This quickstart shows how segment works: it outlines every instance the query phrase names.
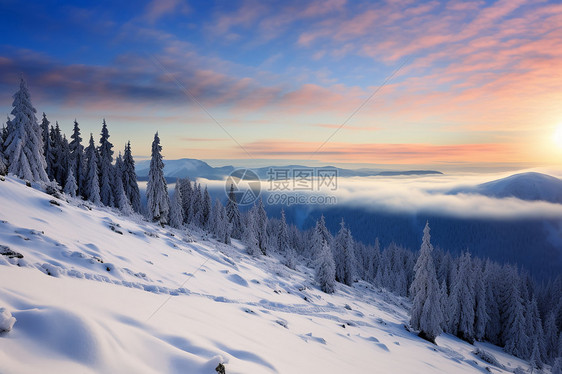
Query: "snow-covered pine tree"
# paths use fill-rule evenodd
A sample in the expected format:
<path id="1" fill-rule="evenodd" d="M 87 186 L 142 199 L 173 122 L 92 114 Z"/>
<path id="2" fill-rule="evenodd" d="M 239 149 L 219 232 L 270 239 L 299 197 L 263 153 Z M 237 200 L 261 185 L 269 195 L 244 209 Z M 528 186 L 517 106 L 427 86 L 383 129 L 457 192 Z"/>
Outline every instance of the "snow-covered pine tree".
<path id="1" fill-rule="evenodd" d="M 199 183 L 194 182 L 194 187 L 192 193 L 192 205 L 193 217 L 192 222 L 196 225 L 201 227 L 202 217 L 202 200 L 203 202 L 201 187 Z"/>
<path id="2" fill-rule="evenodd" d="M 530 352 L 528 347 L 529 339 L 526 333 L 526 323 L 523 302 L 520 295 L 519 282 L 514 281 L 519 277 L 515 273 L 515 269 L 511 268 L 511 276 L 506 281 L 508 295 L 506 295 L 507 305 L 504 314 L 506 318 L 504 323 L 502 337 L 505 344 L 504 350 L 508 353 L 523 358 L 529 357 Z"/>
<path id="3" fill-rule="evenodd" d="M 562 356 L 559 357 L 555 359 L 551 370 L 551 374 L 562 374 Z"/>
<path id="4" fill-rule="evenodd" d="M 331 294 L 335 292 L 335 265 L 332 252 L 324 238 L 321 238 L 318 234 L 318 239 L 322 241 L 321 248 L 317 253 L 316 266 L 316 275 L 315 273 L 316 280 L 319 284 L 320 288 L 323 292 Z"/>
<path id="5" fill-rule="evenodd" d="M 161 153 L 162 148 L 160 145 L 160 140 L 157 131 L 152 144 L 152 152 L 147 187 L 147 200 L 148 218 L 163 225 L 164 224 L 168 223 L 169 209 L 170 203 L 163 171 L 164 165 Z"/>
<path id="6" fill-rule="evenodd" d="M 65 180 L 63 176 L 64 171 L 64 167 L 61 161 L 63 158 L 62 151 L 63 153 L 63 140 L 62 135 L 57 121 L 55 126 L 50 128 L 50 139 L 52 148 L 51 149 L 50 161 L 52 169 L 52 177 L 60 186 L 64 186 Z"/>
<path id="7" fill-rule="evenodd" d="M 242 231 L 240 213 L 237 202 L 233 184 L 231 184 L 226 207 L 226 213 L 228 218 L 228 222 L 229 222 L 232 228 L 231 236 L 236 239 L 240 239 Z"/>
<path id="8" fill-rule="evenodd" d="M 474 329 L 475 339 L 479 341 L 483 341 L 486 331 L 486 326 L 489 320 L 488 311 L 487 313 L 488 308 L 486 302 L 486 286 L 484 282 L 484 275 L 482 267 L 482 263 L 480 260 L 472 262 L 474 265 L 472 273 L 472 282 L 474 286 L 475 298 L 475 314 Z"/>
<path id="9" fill-rule="evenodd" d="M 380 244 L 378 237 L 375 240 L 375 245 L 369 248 L 368 253 L 367 278 L 366 280 L 372 283 L 374 283 L 375 278 L 378 271 L 379 271 L 381 259 Z"/>
<path id="10" fill-rule="evenodd" d="M 320 219 L 317 220 L 315 227 L 313 231 L 313 242 L 311 248 L 312 253 L 310 255 L 311 258 L 316 259 L 318 255 L 323 248 L 323 241 L 325 241 L 329 248 L 333 240 L 332 236 L 326 227 L 325 223 L 325 219 L 323 215 L 321 215 Z"/>
<path id="11" fill-rule="evenodd" d="M 257 236 L 255 224 L 255 209 L 251 209 L 246 216 L 246 222 L 242 236 L 242 240 L 246 245 L 248 254 L 255 256 L 261 254 L 261 250 L 259 249 Z"/>
<path id="12" fill-rule="evenodd" d="M 78 189 L 78 188 L 73 172 L 72 167 L 69 167 L 68 170 L 67 179 L 65 183 L 64 192 L 65 193 L 72 197 L 76 197 Z"/>
<path id="13" fill-rule="evenodd" d="M 349 286 L 351 286 L 353 282 L 355 261 L 354 260 L 353 240 L 350 231 L 345 226 L 343 218 L 340 224 L 340 229 L 334 240 L 334 247 L 333 254 L 336 267 L 336 281 L 343 283 Z"/>
<path id="14" fill-rule="evenodd" d="M 204 191 L 202 195 L 202 199 L 201 220 L 201 227 L 206 230 L 208 230 L 210 226 L 210 222 L 212 206 L 211 199 L 210 195 L 208 191 L 207 187 L 206 185 Z"/>
<path id="15" fill-rule="evenodd" d="M 113 176 L 112 164 L 113 162 L 113 144 L 109 140 L 110 136 L 107 127 L 105 119 L 103 119 L 100 142 L 99 151 L 100 187 L 100 196 L 103 204 L 107 206 L 114 206 L 114 200 L 113 191 L 111 185 L 111 180 Z"/>
<path id="16" fill-rule="evenodd" d="M 100 191 L 99 181 L 98 174 L 98 164 L 96 148 L 94 142 L 93 136 L 94 135 L 90 134 L 89 144 L 85 150 L 85 155 L 87 170 L 86 178 L 84 187 L 85 191 L 85 197 L 92 202 L 97 205 L 101 204 Z"/>
<path id="17" fill-rule="evenodd" d="M 128 198 L 125 193 L 123 182 L 123 161 L 120 153 L 116 159 L 115 166 L 112 168 L 114 173 L 113 182 L 113 192 L 115 207 L 119 209 L 124 215 L 131 215 L 133 211 Z"/>
<path id="18" fill-rule="evenodd" d="M 529 339 L 529 344 L 534 346 L 535 344 L 537 345 L 538 355 L 536 358 L 536 364 L 542 368 L 542 364 L 547 358 L 545 336 L 539 311 L 536 298 L 533 296 L 530 301 L 527 302 L 525 316 L 526 314 L 527 335 Z M 534 355 L 532 351 L 530 355 Z"/>
<path id="19" fill-rule="evenodd" d="M 63 181 L 63 185 L 67 183 L 66 182 L 68 176 L 70 160 L 70 152 L 69 143 L 67 139 L 65 134 L 64 133 L 62 137 L 61 150 L 61 168 Z"/>
<path id="20" fill-rule="evenodd" d="M 230 243 L 230 226 L 226 215 L 226 211 L 221 201 L 217 198 L 214 205 L 213 210 L 214 210 L 213 217 L 213 231 L 218 241 L 228 244 Z"/>
<path id="21" fill-rule="evenodd" d="M 428 221 L 425 227 L 419 256 L 414 268 L 415 276 L 410 288 L 410 293 L 413 299 L 413 303 L 411 311 L 411 324 L 413 328 L 420 331 L 419 336 L 431 342 L 435 343 L 435 339 L 442 331 L 441 327 L 443 318 L 439 297 L 440 293 L 439 285 L 437 281 L 432 255 L 433 247 L 430 241 L 430 229 Z"/>
<path id="22" fill-rule="evenodd" d="M 182 203 L 184 222 L 187 224 L 191 222 L 193 217 L 192 200 L 193 189 L 192 188 L 191 182 L 187 176 L 186 178 L 180 179 L 180 183 L 182 198 Z"/>
<path id="23" fill-rule="evenodd" d="M 472 280 L 472 262 L 470 254 L 467 250 L 459 259 L 458 271 L 453 277 L 453 282 L 449 299 L 450 304 L 449 327 L 451 333 L 456 335 L 460 338 L 472 344 L 474 342 L 475 300 L 474 286 Z"/>
<path id="24" fill-rule="evenodd" d="M 133 210 L 138 213 L 141 211 L 141 205 L 140 194 L 136 175 L 135 170 L 135 163 L 132 155 L 130 141 L 128 141 L 125 147 L 123 159 L 123 184 L 126 196 L 129 200 L 131 206 Z"/>
<path id="25" fill-rule="evenodd" d="M 9 132 L 4 153 L 9 165 L 8 172 L 30 181 L 45 182 L 49 181 L 46 171 L 46 162 L 43 153 L 43 145 L 40 128 L 35 115 L 36 111 L 31 102 L 30 95 L 23 77 L 20 82 L 20 88 L 14 95 L 13 108 L 11 113 L 14 117 L 11 122 L 13 128 Z"/>
<path id="26" fill-rule="evenodd" d="M 499 287 L 500 285 L 499 279 L 500 269 L 499 265 L 487 260 L 485 265 L 483 278 L 486 285 L 486 303 L 488 319 L 488 322 L 486 326 L 485 339 L 499 346 L 502 326 L 500 315 L 500 310 L 498 302 L 500 291 Z"/>
<path id="27" fill-rule="evenodd" d="M 257 203 L 256 228 L 258 237 L 259 247 L 262 252 L 265 256 L 267 253 L 267 226 L 268 218 L 265 210 L 261 196 Z"/>
<path id="28" fill-rule="evenodd" d="M 547 354 L 547 358 L 548 362 L 552 362 L 556 357 L 558 352 L 558 329 L 556 323 L 556 316 L 553 310 L 547 316 L 545 320 L 544 326 L 545 342 L 545 346 Z"/>
<path id="29" fill-rule="evenodd" d="M 43 143 L 43 154 L 45 158 L 46 162 L 46 172 L 50 180 L 54 180 L 53 171 L 53 167 L 52 162 L 53 164 L 52 151 L 52 144 L 50 136 L 50 123 L 46 116 L 46 115 L 43 111 L 43 116 L 41 126 L 40 124 Z"/>
<path id="30" fill-rule="evenodd" d="M 171 199 L 170 214 L 170 225 L 175 228 L 181 228 L 184 222 L 183 217 L 182 199 L 181 188 L 181 184 L 179 179 L 176 181 L 173 198 Z"/>
<path id="31" fill-rule="evenodd" d="M 281 214 L 277 235 L 277 241 L 276 248 L 279 253 L 284 254 L 289 246 L 288 229 L 284 210 L 282 207 Z"/>
<path id="32" fill-rule="evenodd" d="M 81 145 L 82 140 L 79 125 L 76 119 L 75 119 L 73 128 L 73 132 L 71 136 L 71 140 L 69 144 L 70 154 L 70 162 L 69 167 L 72 168 L 73 174 L 75 178 L 78 188 L 77 194 L 84 195 L 85 173 L 85 169 L 84 148 L 82 144 Z"/>
<path id="33" fill-rule="evenodd" d="M 542 367 L 542 362 L 538 343 L 536 340 L 534 341 L 530 360 L 530 364 L 531 374 L 535 372 L 536 370 L 540 370 Z"/>

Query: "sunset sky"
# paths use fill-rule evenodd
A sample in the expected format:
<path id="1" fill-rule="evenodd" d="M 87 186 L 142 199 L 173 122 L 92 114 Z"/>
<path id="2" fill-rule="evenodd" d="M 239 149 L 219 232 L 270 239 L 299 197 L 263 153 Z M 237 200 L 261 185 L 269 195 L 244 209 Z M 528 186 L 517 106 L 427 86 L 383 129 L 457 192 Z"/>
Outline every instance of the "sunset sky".
<path id="1" fill-rule="evenodd" d="M 17 90 L 20 73 L 27 81 L 35 107 L 69 134 L 75 117 L 86 139 L 92 131 L 98 141 L 102 118 L 107 120 L 112 140 L 119 150 L 129 138 L 139 159 L 149 154 L 153 133 L 159 131 L 166 158 L 199 158 L 216 165 L 229 164 L 248 165 L 284 163 L 329 164 L 351 167 L 419 168 L 430 167 L 441 169 L 504 167 L 562 166 L 562 4 L 558 1 L 527 0 L 471 1 L 249 1 L 184 1 L 178 0 L 73 2 L 0 0 L 0 33 L 0 112 L 5 118 L 11 109 L 11 95 Z"/>

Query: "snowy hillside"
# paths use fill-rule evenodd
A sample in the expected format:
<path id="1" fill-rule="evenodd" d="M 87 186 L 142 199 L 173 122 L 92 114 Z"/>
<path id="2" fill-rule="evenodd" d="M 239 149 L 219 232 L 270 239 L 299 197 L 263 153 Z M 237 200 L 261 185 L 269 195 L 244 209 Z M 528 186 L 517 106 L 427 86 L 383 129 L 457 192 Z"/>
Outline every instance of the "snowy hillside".
<path id="1" fill-rule="evenodd" d="M 508 177 L 478 185 L 474 187 L 470 187 L 455 189 L 452 193 L 475 193 L 491 197 L 501 198 L 514 197 L 522 200 L 533 201 L 545 201 L 555 203 L 562 203 L 562 181 L 555 177 L 545 174 L 534 172 L 523 173 L 515 174 Z"/>
<path id="2" fill-rule="evenodd" d="M 111 209 L 95 207 L 75 199 L 66 202 L 29 187 L 19 180 L 9 177 L 0 182 L 0 295 L 0 308 L 6 308 L 17 320 L 11 331 L 0 333 L 0 373 L 215 373 L 220 362 L 228 373 L 415 373 L 509 373 L 519 366 L 527 368 L 526 363 L 488 344 L 476 344 L 500 360 L 495 366 L 472 354 L 475 347 L 448 335 L 440 335 L 435 346 L 406 331 L 409 302 L 363 282 L 350 287 L 339 284 L 334 296 L 321 292 L 313 280 L 312 270 L 301 265 L 294 271 L 283 266 L 275 257 L 249 257 L 237 242 L 232 246 L 220 244 L 195 232 L 178 231 L 123 217 Z"/>

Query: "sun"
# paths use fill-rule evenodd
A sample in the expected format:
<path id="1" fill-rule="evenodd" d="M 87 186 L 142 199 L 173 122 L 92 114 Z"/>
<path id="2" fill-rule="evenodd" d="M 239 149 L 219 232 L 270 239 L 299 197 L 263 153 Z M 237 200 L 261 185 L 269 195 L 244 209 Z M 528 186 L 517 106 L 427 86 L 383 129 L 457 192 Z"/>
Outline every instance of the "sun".
<path id="1" fill-rule="evenodd" d="M 554 132 L 553 135 L 553 141 L 558 148 L 562 149 L 562 123 L 556 127 Z"/>

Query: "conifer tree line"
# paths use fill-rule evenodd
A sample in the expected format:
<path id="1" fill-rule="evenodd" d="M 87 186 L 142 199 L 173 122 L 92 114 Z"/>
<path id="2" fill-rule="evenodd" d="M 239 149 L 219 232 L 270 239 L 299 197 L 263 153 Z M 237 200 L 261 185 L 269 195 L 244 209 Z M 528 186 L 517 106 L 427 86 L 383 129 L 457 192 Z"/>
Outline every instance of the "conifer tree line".
<path id="1" fill-rule="evenodd" d="M 196 228 L 228 245 L 232 238 L 243 241 L 250 256 L 278 256 L 287 268 L 296 269 L 300 266 L 314 267 L 317 283 L 323 292 L 332 293 L 343 287 L 362 281 L 400 296 L 410 298 L 412 302 L 410 326 L 422 337 L 433 342 L 443 331 L 470 342 L 487 341 L 503 347 L 508 353 L 529 360 L 536 369 L 545 364 L 562 366 L 562 276 L 539 284 L 526 272 L 515 266 L 472 257 L 468 251 L 455 257 L 448 252 L 432 246 L 429 223 L 424 227 L 421 249 L 416 253 L 392 243 L 383 249 L 377 240 L 371 245 L 355 241 L 343 219 L 335 236 L 328 230 L 323 215 L 318 219 L 315 226 L 306 231 L 288 223 L 283 210 L 278 218 L 268 217 L 261 198 L 247 212 L 241 212 L 236 201 L 235 188 L 231 185 L 225 205 L 220 199 L 212 201 L 207 187 L 187 178 L 177 179 L 172 194 L 168 189 L 163 170 L 164 166 L 159 134 L 154 134 L 147 190 L 147 206 L 142 208 L 130 143 L 115 158 L 107 124 L 103 119 L 98 145 L 91 133 L 85 143 L 76 120 L 69 140 L 61 132 L 57 121 L 53 127 L 44 113 L 39 124 L 25 83 L 22 78 L 19 91 L 14 95 L 13 109 L 0 135 L 0 174 L 11 173 L 21 178 L 46 184 L 54 183 L 67 194 L 119 209 L 125 215 L 143 212 L 150 221 L 180 229 Z"/>
<path id="2" fill-rule="evenodd" d="M 57 121 L 53 126 L 44 112 L 40 125 L 26 84 L 22 77 L 19 90 L 14 94 L 11 113 L 2 129 L 0 136 L 0 174 L 10 173 L 24 179 L 58 189 L 73 197 L 80 197 L 95 204 L 101 204 L 117 208 L 125 214 L 141 211 L 141 203 L 130 142 L 125 145 L 123 152 L 114 159 L 113 144 L 109 141 L 110 137 L 105 118 L 102 123 L 101 134 L 97 147 L 92 133 L 88 141 L 84 142 L 78 121 L 74 121 L 72 132 L 68 139 L 61 131 Z"/>

